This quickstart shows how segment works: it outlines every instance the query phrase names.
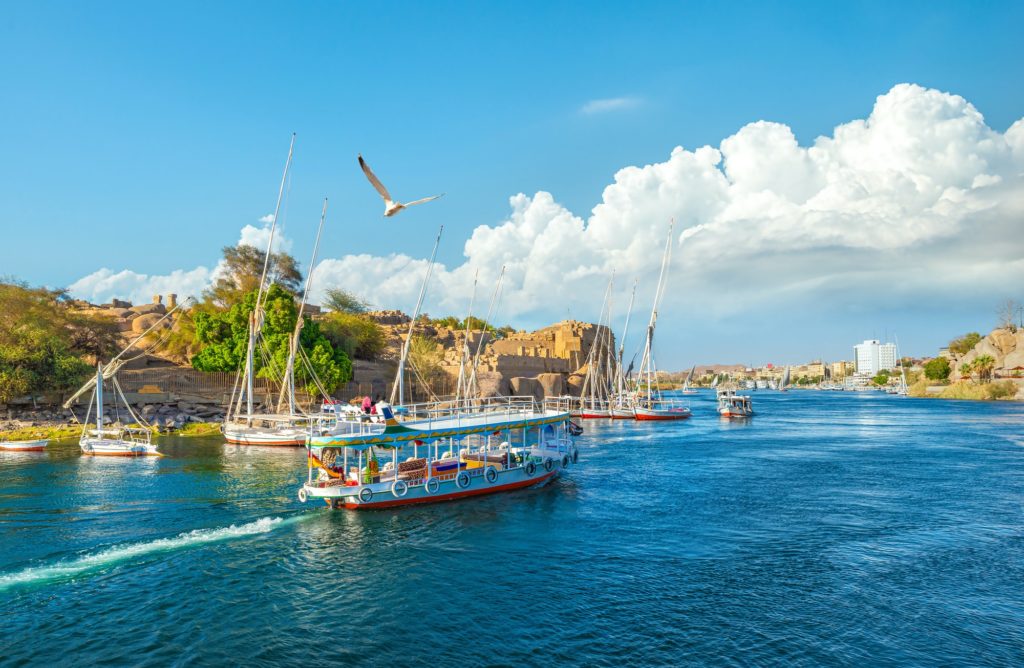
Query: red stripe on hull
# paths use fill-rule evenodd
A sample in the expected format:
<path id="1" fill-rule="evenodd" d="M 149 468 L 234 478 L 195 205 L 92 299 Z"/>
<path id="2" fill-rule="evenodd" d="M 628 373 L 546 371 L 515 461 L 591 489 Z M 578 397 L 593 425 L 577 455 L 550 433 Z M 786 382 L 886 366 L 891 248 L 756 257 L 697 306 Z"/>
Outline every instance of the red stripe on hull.
<path id="1" fill-rule="evenodd" d="M 584 419 L 606 419 L 610 417 L 608 414 L 593 414 L 584 413 L 580 417 Z"/>
<path id="2" fill-rule="evenodd" d="M 365 510 L 381 508 L 388 508 L 419 503 L 432 503 L 505 491 L 509 491 L 538 484 L 549 479 L 559 471 L 555 470 L 539 478 L 526 480 L 493 487 L 486 487 L 474 489 L 469 489 L 458 492 L 434 496 L 420 497 L 413 499 L 397 499 L 376 503 L 371 500 L 370 504 L 345 503 L 345 508 L 350 509 Z"/>
<path id="3" fill-rule="evenodd" d="M 641 421 L 661 421 L 684 420 L 692 416 L 690 414 L 670 416 L 654 416 L 637 414 L 634 419 Z"/>

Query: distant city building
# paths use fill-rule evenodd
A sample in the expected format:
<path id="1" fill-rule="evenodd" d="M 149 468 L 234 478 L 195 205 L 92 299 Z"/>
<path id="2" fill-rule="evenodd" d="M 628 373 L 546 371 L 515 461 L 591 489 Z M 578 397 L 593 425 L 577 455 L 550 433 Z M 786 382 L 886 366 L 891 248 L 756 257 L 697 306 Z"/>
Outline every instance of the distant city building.
<path id="1" fill-rule="evenodd" d="M 862 343 L 854 345 L 854 355 L 857 374 L 873 375 L 883 370 L 892 370 L 896 368 L 897 360 L 895 344 L 891 343 L 882 344 L 877 340 L 866 340 Z"/>
<path id="2" fill-rule="evenodd" d="M 855 363 L 851 361 L 840 361 L 831 363 L 831 375 L 833 379 L 845 378 L 848 375 L 852 375 L 855 371 Z"/>

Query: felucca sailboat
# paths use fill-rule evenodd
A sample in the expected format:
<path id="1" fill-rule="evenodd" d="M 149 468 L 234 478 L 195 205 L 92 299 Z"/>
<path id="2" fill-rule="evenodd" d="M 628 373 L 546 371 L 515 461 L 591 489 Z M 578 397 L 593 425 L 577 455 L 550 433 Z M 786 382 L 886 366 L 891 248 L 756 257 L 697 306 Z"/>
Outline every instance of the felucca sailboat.
<path id="1" fill-rule="evenodd" d="M 658 282 L 647 332 L 643 355 L 639 371 L 635 395 L 634 414 L 637 420 L 677 420 L 689 418 L 691 414 L 689 408 L 663 398 L 658 384 L 656 367 L 654 357 L 653 344 L 659 305 L 666 287 L 668 267 L 670 265 L 674 220 L 670 224 Z"/>

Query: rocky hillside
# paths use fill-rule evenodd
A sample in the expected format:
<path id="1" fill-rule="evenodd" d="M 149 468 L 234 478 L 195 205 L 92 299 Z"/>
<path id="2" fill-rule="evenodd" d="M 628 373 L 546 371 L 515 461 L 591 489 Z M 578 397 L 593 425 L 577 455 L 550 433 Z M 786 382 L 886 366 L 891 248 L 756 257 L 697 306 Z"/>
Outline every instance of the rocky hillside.
<path id="1" fill-rule="evenodd" d="M 531 395 L 538 397 L 578 393 L 582 385 L 589 353 L 600 333 L 603 352 L 609 344 L 614 349 L 614 336 L 604 328 L 590 323 L 568 320 L 531 332 L 521 331 L 504 334 L 478 330 L 469 331 L 469 349 L 473 352 L 480 348 L 478 372 L 480 390 L 486 397 L 501 394 Z M 382 360 L 374 364 L 355 364 L 355 382 L 390 382 L 393 378 L 403 342 L 408 333 L 410 317 L 398 311 L 377 311 L 367 314 L 384 329 L 388 340 L 388 349 Z M 465 330 L 433 325 L 424 321 L 414 327 L 413 336 L 433 344 L 438 368 L 447 378 L 446 386 L 453 386 L 458 377 L 462 352 L 466 335 Z"/>
<path id="2" fill-rule="evenodd" d="M 961 379 L 960 369 L 963 364 L 972 364 L 979 356 L 986 355 L 991 356 L 995 361 L 993 372 L 993 378 L 1007 378 L 1024 377 L 1024 330 L 1013 330 L 1002 328 L 997 328 L 981 339 L 970 351 L 962 355 L 950 354 L 951 365 L 952 369 L 950 379 L 956 381 Z"/>

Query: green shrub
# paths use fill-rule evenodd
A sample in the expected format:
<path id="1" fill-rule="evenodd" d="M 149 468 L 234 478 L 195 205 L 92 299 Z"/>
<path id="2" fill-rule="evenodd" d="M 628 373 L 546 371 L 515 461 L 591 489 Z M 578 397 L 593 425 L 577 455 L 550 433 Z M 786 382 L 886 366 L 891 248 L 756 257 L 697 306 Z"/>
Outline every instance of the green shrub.
<path id="1" fill-rule="evenodd" d="M 970 332 L 950 342 L 949 346 L 949 350 L 956 355 L 963 355 L 971 351 L 983 337 L 977 332 Z"/>
<path id="2" fill-rule="evenodd" d="M 948 358 L 942 357 L 936 357 L 925 364 L 924 369 L 926 378 L 933 380 L 947 380 L 950 374 L 951 370 Z"/>
<path id="3" fill-rule="evenodd" d="M 987 385 L 989 389 L 989 398 L 994 399 L 1006 399 L 1015 397 L 1018 391 L 1018 386 L 1012 380 L 996 381 Z"/>
<path id="4" fill-rule="evenodd" d="M 320 327 L 324 335 L 336 348 L 345 351 L 349 358 L 371 360 L 375 359 L 384 351 L 387 342 L 383 328 L 375 322 L 359 315 L 345 312 L 332 312 L 320 321 Z"/>

